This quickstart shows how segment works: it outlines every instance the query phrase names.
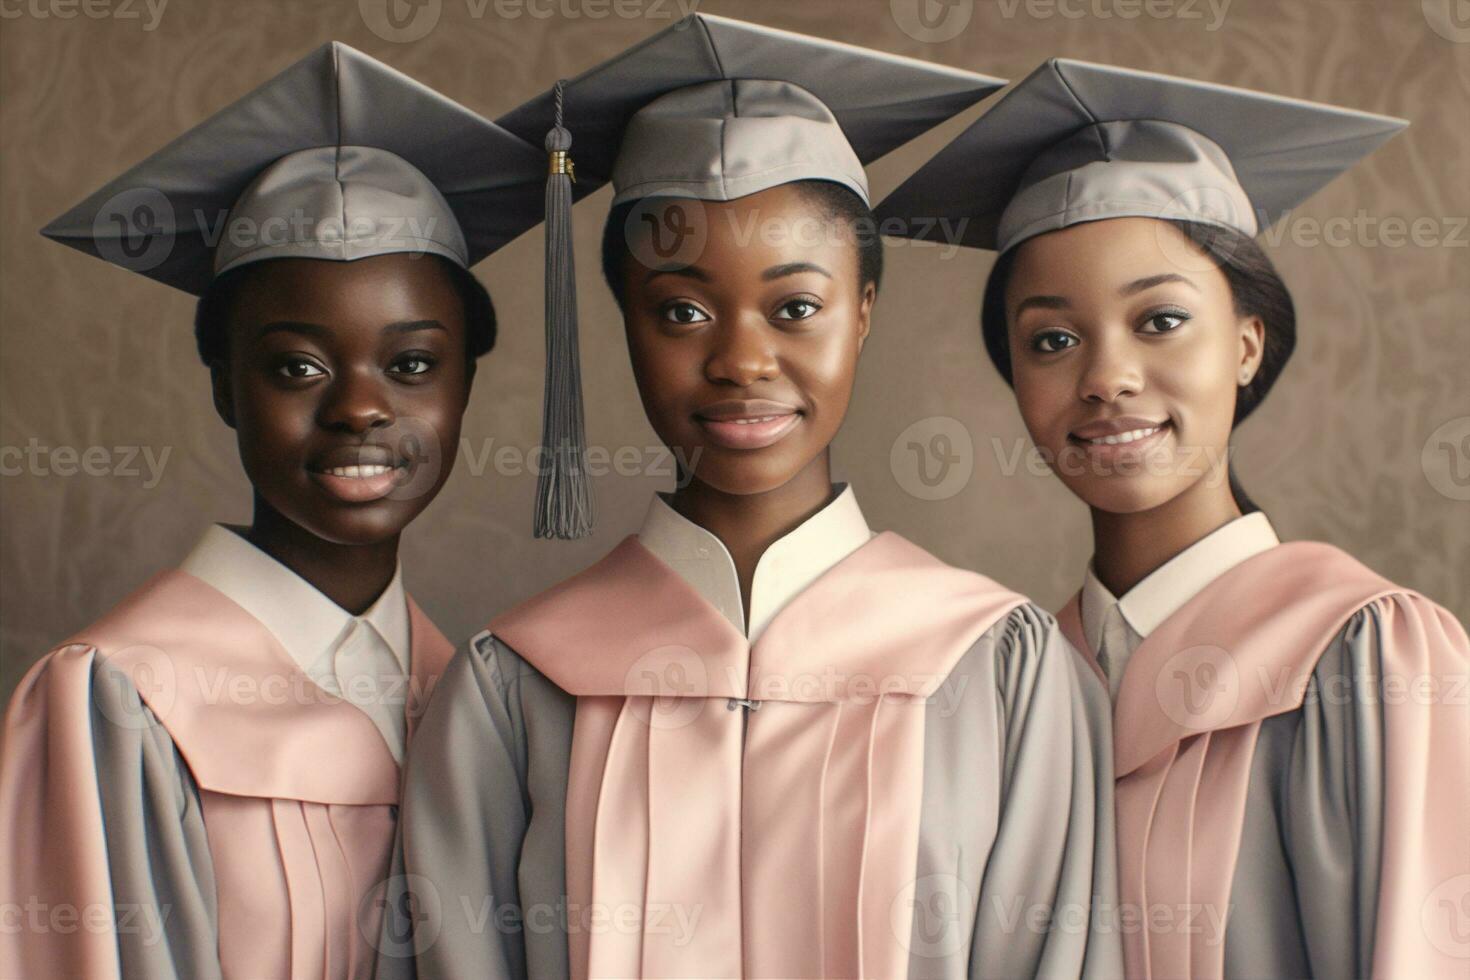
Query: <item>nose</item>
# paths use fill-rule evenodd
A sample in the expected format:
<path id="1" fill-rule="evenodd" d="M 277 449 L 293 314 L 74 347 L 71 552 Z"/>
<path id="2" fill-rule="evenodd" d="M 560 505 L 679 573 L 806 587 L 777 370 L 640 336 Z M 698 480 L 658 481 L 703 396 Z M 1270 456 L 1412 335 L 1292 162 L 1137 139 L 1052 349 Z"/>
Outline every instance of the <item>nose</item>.
<path id="1" fill-rule="evenodd" d="M 330 385 L 318 410 L 318 421 L 324 428 L 360 434 L 392 424 L 395 416 L 391 403 L 384 389 L 386 382 L 376 377 L 367 376 L 366 372 L 347 371 L 337 376 Z"/>
<path id="2" fill-rule="evenodd" d="M 759 381 L 772 380 L 780 376 L 780 368 L 772 332 L 764 322 L 736 321 L 712 332 L 714 345 L 706 361 L 705 370 L 707 379 L 713 383 L 747 387 Z"/>
<path id="3" fill-rule="evenodd" d="M 1083 401 L 1109 403 L 1127 395 L 1138 395 L 1144 386 L 1142 366 L 1130 342 L 1124 339 L 1104 339 L 1093 343 L 1084 364 L 1083 372 L 1078 381 L 1078 395 Z"/>

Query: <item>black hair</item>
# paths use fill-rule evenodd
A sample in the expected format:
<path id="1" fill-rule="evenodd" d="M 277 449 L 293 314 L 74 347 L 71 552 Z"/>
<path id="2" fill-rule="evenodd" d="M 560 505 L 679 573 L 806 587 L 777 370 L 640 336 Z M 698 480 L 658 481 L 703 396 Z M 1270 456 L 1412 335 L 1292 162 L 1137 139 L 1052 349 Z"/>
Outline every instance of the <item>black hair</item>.
<path id="1" fill-rule="evenodd" d="M 829 180 L 808 179 L 790 182 L 808 203 L 814 206 L 822 219 L 845 223 L 853 233 L 859 259 L 859 289 L 872 282 L 876 290 L 880 285 L 883 269 L 883 245 L 875 216 L 870 208 L 857 193 L 844 185 Z M 604 277 L 620 308 L 624 301 L 623 280 L 630 251 L 625 229 L 630 213 L 642 202 L 635 200 L 613 206 L 604 226 L 602 244 L 602 268 Z"/>
<path id="2" fill-rule="evenodd" d="M 255 271 L 274 262 L 287 259 L 270 259 L 248 264 L 228 271 L 214 279 L 199 298 L 195 314 L 195 339 L 200 358 L 207 367 L 228 360 L 229 321 L 236 299 Z M 488 291 L 469 271 L 443 257 L 430 253 L 428 257 L 438 262 L 447 272 L 461 300 L 465 321 L 467 362 L 472 368 L 477 358 L 493 349 L 497 333 L 496 313 Z"/>
<path id="3" fill-rule="evenodd" d="M 1254 239 L 1230 228 L 1196 222 L 1168 219 L 1220 269 L 1230 287 L 1235 314 L 1240 317 L 1259 316 L 1265 328 L 1261 363 L 1250 383 L 1238 391 L 1233 424 L 1238 425 L 1259 406 L 1284 369 L 1296 343 L 1296 316 L 1292 296 L 1271 260 Z M 990 359 L 1008 385 L 1013 385 L 1005 295 L 1017 252 L 1014 248 L 999 257 L 986 283 L 981 314 L 982 337 Z M 1243 513 L 1259 510 L 1242 488 L 1231 465 L 1229 469 L 1230 489 Z"/>

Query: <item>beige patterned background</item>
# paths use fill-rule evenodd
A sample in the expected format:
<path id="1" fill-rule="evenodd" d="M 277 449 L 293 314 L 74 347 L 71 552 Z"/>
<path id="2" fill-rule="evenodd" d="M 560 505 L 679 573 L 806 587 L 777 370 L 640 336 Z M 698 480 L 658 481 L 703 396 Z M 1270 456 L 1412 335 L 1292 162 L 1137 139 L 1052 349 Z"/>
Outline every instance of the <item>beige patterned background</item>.
<path id="1" fill-rule="evenodd" d="M 668 24 L 686 0 L 422 0 L 411 42 L 376 35 L 384 1 L 0 0 L 0 143 L 0 442 L 6 474 L 0 477 L 0 695 L 6 696 L 31 662 L 155 572 L 176 563 L 209 521 L 248 521 L 249 496 L 230 433 L 216 418 L 191 341 L 192 298 L 41 239 L 35 230 L 100 184 L 327 39 L 342 39 L 490 116 Z M 1470 21 L 1455 21 L 1456 0 L 1232 0 L 916 0 L 708 2 L 698 8 L 1017 79 L 1050 55 L 1112 62 L 1405 116 L 1412 128 L 1290 216 L 1270 250 L 1299 302 L 1301 345 L 1275 393 L 1238 435 L 1240 473 L 1285 537 L 1328 540 L 1470 620 L 1470 59 Z M 855 483 L 871 523 L 912 537 L 950 562 L 984 571 L 1054 607 L 1077 585 L 1090 550 L 1087 513 L 1053 478 L 1008 466 L 1022 431 L 1012 400 L 983 356 L 975 315 L 989 256 L 895 243 L 852 413 L 837 443 L 838 474 Z M 503 320 L 501 345 L 481 366 L 456 473 L 440 498 L 404 538 L 408 587 L 456 641 L 500 610 L 590 562 L 638 524 L 650 492 L 670 484 L 668 477 L 609 475 L 598 482 L 600 531 L 578 544 L 531 540 L 532 476 L 495 470 L 494 449 L 533 446 L 538 431 L 542 363 L 539 230 L 479 266 Z M 580 286 L 591 442 L 607 447 L 657 447 L 636 397 L 615 308 L 600 280 L 596 252 L 607 189 L 577 208 Z M 919 499 L 913 456 L 893 445 L 916 422 L 921 441 L 944 423 L 970 442 L 972 473 L 944 500 Z M 980 106 L 876 165 L 873 190 L 882 195 L 982 110 Z M 104 476 L 71 471 L 63 447 L 86 453 Z M 915 28 L 917 3 L 930 3 L 932 32 Z"/>

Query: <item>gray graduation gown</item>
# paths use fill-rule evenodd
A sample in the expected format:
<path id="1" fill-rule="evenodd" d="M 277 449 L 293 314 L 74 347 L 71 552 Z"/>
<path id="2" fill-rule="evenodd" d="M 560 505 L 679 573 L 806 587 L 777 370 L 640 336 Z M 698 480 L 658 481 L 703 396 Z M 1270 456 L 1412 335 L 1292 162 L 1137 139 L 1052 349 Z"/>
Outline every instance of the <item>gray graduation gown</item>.
<path id="1" fill-rule="evenodd" d="M 315 688 L 260 622 L 195 576 L 171 570 L 154 578 L 99 621 L 47 655 L 23 678 L 6 714 L 0 786 L 0 905 L 36 910 L 15 929 L 0 932 L 0 977 L 85 976 L 87 980 L 234 977 L 344 980 L 371 975 L 394 836 L 400 772 L 372 719 L 355 707 Z M 416 690 L 431 689 L 453 649 L 409 599 Z M 410 723 L 421 706 L 410 696 Z"/>
<path id="2" fill-rule="evenodd" d="M 903 938 L 910 978 L 1119 976 L 1121 965 L 1117 934 L 1100 933 L 1091 914 L 1095 895 L 1107 904 L 1114 896 L 1107 694 L 1099 680 L 1087 670 L 1048 614 L 1025 602 L 1011 609 L 970 644 L 932 698 L 923 719 L 922 796 L 911 908 L 898 914 L 910 923 Z M 576 975 L 569 960 L 566 815 L 577 700 L 487 630 L 455 654 L 409 752 L 397 861 L 399 892 L 390 897 L 386 938 L 379 976 L 412 976 L 411 948 L 416 947 L 418 976 L 553 979 Z M 761 935 L 744 935 L 747 951 L 764 940 Z M 741 848 L 761 848 L 762 840 L 745 836 Z"/>
<path id="3" fill-rule="evenodd" d="M 1425 598 L 1391 584 L 1330 545 L 1298 542 L 1272 547 L 1225 572 L 1149 634 L 1128 661 L 1115 712 L 1119 880 L 1129 977 L 1322 978 L 1466 977 L 1470 944 L 1470 835 L 1464 831 L 1470 806 L 1470 709 L 1465 705 L 1464 680 L 1470 667 L 1470 640 L 1452 616 Z M 1075 600 L 1057 614 L 1064 630 L 1090 658 Z"/>

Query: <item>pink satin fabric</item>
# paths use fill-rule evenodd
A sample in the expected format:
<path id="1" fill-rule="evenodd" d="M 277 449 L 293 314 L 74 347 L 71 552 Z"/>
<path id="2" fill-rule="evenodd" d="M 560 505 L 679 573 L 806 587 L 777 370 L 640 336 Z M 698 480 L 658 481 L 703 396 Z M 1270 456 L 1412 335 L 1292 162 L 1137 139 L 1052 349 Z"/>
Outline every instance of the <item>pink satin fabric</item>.
<path id="1" fill-rule="evenodd" d="M 1232 568 L 1183 606 L 1142 643 L 1127 663 L 1115 710 L 1115 766 L 1120 902 L 1139 911 L 1152 907 L 1228 909 L 1241 838 L 1252 757 L 1262 720 L 1301 707 L 1312 672 L 1325 648 L 1356 612 L 1375 603 L 1384 623 L 1383 669 L 1385 676 L 1463 678 L 1470 669 L 1470 641 L 1453 617 L 1423 597 L 1398 588 L 1338 549 L 1321 543 L 1295 542 L 1274 547 Z M 1435 944 L 1420 919 L 1436 888 L 1470 871 L 1470 839 L 1465 832 L 1465 814 L 1470 812 L 1470 780 L 1444 777 L 1465 771 L 1470 752 L 1470 711 L 1461 705 L 1384 700 L 1386 770 L 1384 840 L 1373 974 L 1375 978 L 1463 976 L 1467 965 L 1443 944 Z M 1165 929 L 1132 928 L 1124 933 L 1126 975 L 1131 978 L 1220 978 L 1224 968 L 1224 943 L 1207 943 L 1172 919 Z M 1172 683 L 1191 683 L 1209 664 L 1208 680 L 1226 700 L 1192 715 L 1171 693 Z M 1078 596 L 1056 615 L 1072 644 L 1097 666 L 1081 627 Z"/>
<path id="2" fill-rule="evenodd" d="M 18 688 L 6 718 L 0 839 L 33 843 L 4 877 L 4 902 L 33 895 L 50 902 L 113 909 L 91 737 L 91 671 L 97 656 L 128 676 L 171 737 L 198 784 L 217 888 L 220 957 L 224 977 L 312 979 L 370 977 L 380 909 L 375 900 L 389 869 L 399 786 L 398 766 L 371 720 L 356 707 L 317 688 L 260 622 L 216 590 L 184 572 L 163 572 L 34 666 Z M 0 975 L 115 978 L 119 969 L 111 928 L 59 936 L 26 934 L 6 945 Z M 411 672 L 407 718 L 410 731 L 453 648 L 410 598 Z"/>
<path id="3" fill-rule="evenodd" d="M 883 532 L 843 560 L 778 613 L 753 647 L 722 615 L 632 536 L 596 565 L 490 623 L 494 634 L 577 700 L 566 813 L 566 847 L 572 977 L 904 977 L 913 911 L 901 901 L 915 874 L 922 792 L 925 704 L 976 639 L 1025 600 L 979 575 L 951 568 L 897 535 Z M 759 709 L 729 708 L 731 697 L 760 701 Z"/>

